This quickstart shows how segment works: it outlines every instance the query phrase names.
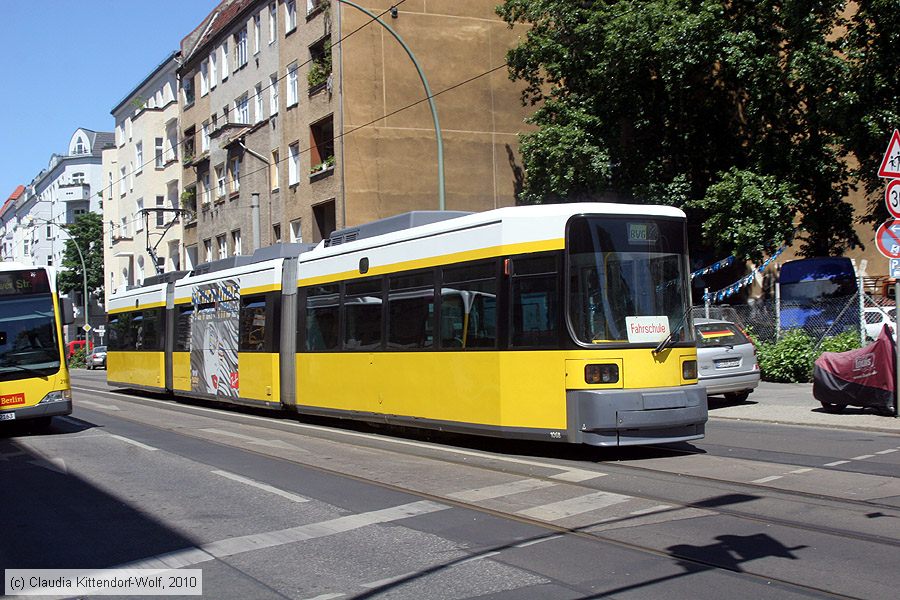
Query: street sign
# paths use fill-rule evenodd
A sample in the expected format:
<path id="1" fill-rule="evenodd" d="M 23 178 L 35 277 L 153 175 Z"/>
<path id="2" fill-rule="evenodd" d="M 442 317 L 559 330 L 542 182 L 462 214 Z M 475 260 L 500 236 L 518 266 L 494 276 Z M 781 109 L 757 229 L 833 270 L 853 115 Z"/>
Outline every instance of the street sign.
<path id="1" fill-rule="evenodd" d="M 895 179 L 900 177 L 900 131 L 895 129 L 885 154 L 878 172 L 879 177 Z"/>
<path id="2" fill-rule="evenodd" d="M 900 219 L 900 179 L 893 179 L 888 184 L 885 191 L 885 202 L 888 210 L 895 218 Z"/>
<path id="3" fill-rule="evenodd" d="M 879 252 L 886 257 L 892 259 L 900 258 L 900 220 L 892 219 L 881 224 L 876 232 L 875 241 Z"/>
<path id="4" fill-rule="evenodd" d="M 91 327 L 89 324 L 85 324 L 82 328 L 86 333 L 90 332 L 92 328 Z"/>
<path id="5" fill-rule="evenodd" d="M 889 259 L 889 276 L 892 278 L 900 278 L 900 259 Z"/>

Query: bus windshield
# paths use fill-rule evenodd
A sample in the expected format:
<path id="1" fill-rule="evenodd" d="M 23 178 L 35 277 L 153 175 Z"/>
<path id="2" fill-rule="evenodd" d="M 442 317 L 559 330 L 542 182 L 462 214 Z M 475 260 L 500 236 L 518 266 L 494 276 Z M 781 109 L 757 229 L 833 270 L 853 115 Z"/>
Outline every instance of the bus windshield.
<path id="1" fill-rule="evenodd" d="M 0 381 L 20 379 L 36 376 L 47 376 L 58 372 L 61 366 L 56 331 L 53 300 L 51 294 L 36 294 L 26 296 L 0 297 Z"/>
<path id="2" fill-rule="evenodd" d="M 591 216 L 574 218 L 570 223 L 567 242 L 568 262 L 568 303 L 567 312 L 570 330 L 577 341 L 584 344 L 625 343 L 657 343 L 672 334 L 671 342 L 693 341 L 693 329 L 689 321 L 689 308 L 685 226 L 682 220 L 635 216 Z"/>

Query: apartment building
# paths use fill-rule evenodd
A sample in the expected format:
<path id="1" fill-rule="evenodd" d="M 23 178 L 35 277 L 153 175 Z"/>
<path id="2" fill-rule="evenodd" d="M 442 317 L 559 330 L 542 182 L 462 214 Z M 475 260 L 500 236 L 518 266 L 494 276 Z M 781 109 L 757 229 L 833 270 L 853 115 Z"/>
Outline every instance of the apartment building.
<path id="1" fill-rule="evenodd" d="M 16 233 L 19 223 L 18 214 L 16 210 L 17 201 L 24 195 L 26 187 L 19 184 L 0 208 L 0 260 L 5 261 L 14 261 L 16 254 L 15 250 L 16 246 Z"/>
<path id="2" fill-rule="evenodd" d="M 222 258 L 281 241 L 319 242 L 337 229 L 412 210 L 485 210 L 513 204 L 522 175 L 517 138 L 529 109 L 520 104 L 521 85 L 510 82 L 502 65 L 518 34 L 493 14 L 492 5 L 474 0 L 418 2 L 391 9 L 391 3 L 373 0 L 362 5 L 336 0 L 224 0 L 181 43 L 181 132 L 184 151 L 191 153 L 182 177 L 187 197 L 196 199 L 196 221 L 185 224 L 184 242 L 189 264 Z M 438 160 L 441 139 L 444 160 Z"/>
<path id="3" fill-rule="evenodd" d="M 140 284 L 146 277 L 165 270 L 178 270 L 182 267 L 181 226 L 179 215 L 182 169 L 179 160 L 179 105 L 177 100 L 178 86 L 176 75 L 179 53 L 174 51 L 112 109 L 111 113 L 115 120 L 115 145 L 103 152 L 104 194 L 106 201 L 103 205 L 106 295 L 123 286 Z"/>
<path id="4" fill-rule="evenodd" d="M 273 150 L 278 148 L 281 135 L 277 99 L 270 94 L 272 78 L 278 71 L 278 39 L 272 35 L 275 19 L 266 2 L 251 0 L 225 0 L 204 22 L 182 41 L 183 64 L 180 70 L 182 94 L 181 128 L 185 188 L 187 197 L 192 199 L 196 217 L 186 227 L 185 244 L 190 263 L 210 261 L 247 253 L 258 247 L 271 244 L 272 219 L 283 211 L 280 195 L 268 183 Z"/>

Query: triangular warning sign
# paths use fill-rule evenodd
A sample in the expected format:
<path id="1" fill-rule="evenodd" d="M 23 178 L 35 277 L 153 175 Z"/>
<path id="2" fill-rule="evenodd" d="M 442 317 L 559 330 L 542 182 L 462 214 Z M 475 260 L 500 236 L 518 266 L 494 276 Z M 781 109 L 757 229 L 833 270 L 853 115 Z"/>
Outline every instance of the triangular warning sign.
<path id="1" fill-rule="evenodd" d="M 895 129 L 885 154 L 878 172 L 878 177 L 894 179 L 900 178 L 900 131 Z"/>

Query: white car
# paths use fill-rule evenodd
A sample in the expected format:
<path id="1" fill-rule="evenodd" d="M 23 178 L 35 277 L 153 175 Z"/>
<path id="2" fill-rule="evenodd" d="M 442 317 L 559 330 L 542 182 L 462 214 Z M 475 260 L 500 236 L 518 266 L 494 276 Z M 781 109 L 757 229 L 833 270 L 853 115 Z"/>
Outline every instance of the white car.
<path id="1" fill-rule="evenodd" d="M 896 324 L 895 307 L 866 307 L 864 311 L 866 337 L 875 340 L 881 332 L 884 324 L 886 323 L 891 326 L 892 331 L 896 331 Z"/>

